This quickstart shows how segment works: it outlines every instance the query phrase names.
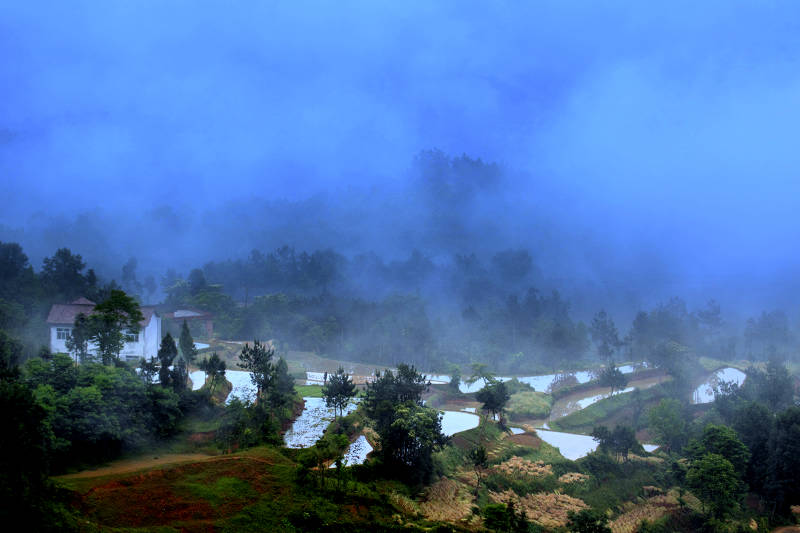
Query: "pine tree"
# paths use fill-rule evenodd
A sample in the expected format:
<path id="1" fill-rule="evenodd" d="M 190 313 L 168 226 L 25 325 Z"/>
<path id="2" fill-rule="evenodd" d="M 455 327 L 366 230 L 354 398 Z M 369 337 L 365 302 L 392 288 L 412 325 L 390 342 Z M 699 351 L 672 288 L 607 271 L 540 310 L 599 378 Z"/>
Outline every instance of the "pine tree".
<path id="1" fill-rule="evenodd" d="M 169 367 L 173 362 L 178 353 L 173 337 L 168 332 L 162 340 L 157 355 L 160 363 L 159 374 L 160 382 L 162 387 L 169 387 L 170 383 L 171 373 Z"/>
<path id="2" fill-rule="evenodd" d="M 328 377 L 328 381 L 322 390 L 323 397 L 325 398 L 326 406 L 333 407 L 336 415 L 337 409 L 339 414 L 343 414 L 343 410 L 352 398 L 356 395 L 356 387 L 349 376 L 345 372 L 341 365 L 336 372 Z"/>
<path id="3" fill-rule="evenodd" d="M 197 354 L 197 350 L 194 344 L 193 338 L 192 336 L 186 320 L 184 320 L 182 325 L 179 339 L 180 353 L 187 365 L 195 362 Z"/>
<path id="4" fill-rule="evenodd" d="M 274 408 L 278 408 L 288 404 L 294 395 L 294 381 L 288 372 L 288 365 L 283 357 L 280 357 L 275 366 L 272 390 L 270 392 L 269 399 L 270 405 Z"/>

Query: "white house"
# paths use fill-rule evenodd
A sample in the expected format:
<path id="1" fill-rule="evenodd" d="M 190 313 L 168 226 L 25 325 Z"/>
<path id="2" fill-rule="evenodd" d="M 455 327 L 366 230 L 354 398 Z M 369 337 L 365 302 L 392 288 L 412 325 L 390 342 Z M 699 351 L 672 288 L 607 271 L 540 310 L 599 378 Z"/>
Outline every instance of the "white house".
<path id="1" fill-rule="evenodd" d="M 138 333 L 131 333 L 127 335 L 127 340 L 120 354 L 120 359 L 128 361 L 137 361 L 143 357 L 147 359 L 156 356 L 161 339 L 161 318 L 155 311 L 154 307 L 140 307 L 144 318 L 140 323 L 140 329 Z M 88 299 L 82 297 L 68 304 L 54 304 L 51 308 L 47 320 L 50 330 L 50 348 L 52 353 L 69 353 L 65 343 L 73 328 L 75 319 L 81 313 L 89 316 L 92 312 L 96 304 Z M 89 343 L 89 354 L 97 355 L 97 346 L 93 343 Z"/>

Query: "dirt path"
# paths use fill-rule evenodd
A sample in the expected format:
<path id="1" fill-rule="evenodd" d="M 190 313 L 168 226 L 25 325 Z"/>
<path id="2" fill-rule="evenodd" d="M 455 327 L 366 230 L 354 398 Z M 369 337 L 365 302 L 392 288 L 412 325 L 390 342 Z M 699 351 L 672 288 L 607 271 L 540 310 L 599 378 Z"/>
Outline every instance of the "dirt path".
<path id="1" fill-rule="evenodd" d="M 154 457 L 145 457 L 115 461 L 106 466 L 95 469 L 86 470 L 79 472 L 56 477 L 56 479 L 77 479 L 98 477 L 133 472 L 143 470 L 154 467 L 187 462 L 197 462 L 215 458 L 213 455 L 199 454 L 167 454 Z"/>

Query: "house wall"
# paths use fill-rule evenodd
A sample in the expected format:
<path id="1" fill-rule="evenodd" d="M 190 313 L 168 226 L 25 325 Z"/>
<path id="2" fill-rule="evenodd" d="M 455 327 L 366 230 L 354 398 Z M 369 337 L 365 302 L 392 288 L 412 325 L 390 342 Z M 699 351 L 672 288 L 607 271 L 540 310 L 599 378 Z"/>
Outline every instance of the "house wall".
<path id="1" fill-rule="evenodd" d="M 69 328 L 70 333 L 72 329 L 71 325 L 58 325 L 50 327 L 50 349 L 51 353 L 68 353 L 68 351 L 65 344 L 66 340 L 57 338 L 57 328 Z"/>
<path id="2" fill-rule="evenodd" d="M 71 324 L 65 324 L 63 325 L 55 325 L 50 327 L 50 347 L 51 353 L 63 353 L 68 354 L 69 352 L 66 346 L 66 339 L 57 339 L 57 329 L 64 328 L 68 328 L 71 334 L 73 327 Z M 94 343 L 88 343 L 88 353 L 92 355 L 97 355 L 97 345 Z"/>
<path id="3" fill-rule="evenodd" d="M 143 330 L 145 346 L 144 347 L 145 358 L 156 357 L 160 343 L 162 334 L 162 318 L 154 313 L 148 326 L 148 327 Z"/>

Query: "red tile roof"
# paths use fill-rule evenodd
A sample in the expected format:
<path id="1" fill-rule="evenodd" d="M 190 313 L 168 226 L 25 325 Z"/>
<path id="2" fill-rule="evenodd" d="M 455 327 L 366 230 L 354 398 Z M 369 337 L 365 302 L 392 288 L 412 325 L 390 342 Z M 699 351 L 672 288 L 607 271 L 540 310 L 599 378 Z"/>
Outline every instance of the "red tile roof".
<path id="1" fill-rule="evenodd" d="M 47 318 L 48 324 L 74 324 L 75 319 L 81 312 L 87 316 L 91 314 L 96 304 L 84 298 L 81 298 L 70 304 L 53 304 Z M 146 328 L 155 312 L 155 307 L 140 307 L 144 320 L 140 322 L 140 327 Z"/>

